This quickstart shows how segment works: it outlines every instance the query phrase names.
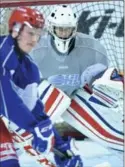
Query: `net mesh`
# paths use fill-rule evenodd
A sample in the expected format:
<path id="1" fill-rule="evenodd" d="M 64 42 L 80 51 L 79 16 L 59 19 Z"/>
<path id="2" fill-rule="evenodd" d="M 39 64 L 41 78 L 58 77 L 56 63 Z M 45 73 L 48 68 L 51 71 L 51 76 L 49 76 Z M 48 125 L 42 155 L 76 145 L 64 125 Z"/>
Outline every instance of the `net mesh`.
<path id="1" fill-rule="evenodd" d="M 116 67 L 119 71 L 119 72 L 123 73 L 123 51 L 124 27 L 123 8 L 124 2 L 122 1 L 117 1 L 111 0 L 113 1 L 90 2 L 74 3 L 70 3 L 69 6 L 71 6 L 79 18 L 78 25 L 78 31 L 86 34 L 90 34 L 101 42 L 104 46 L 106 48 L 110 67 Z M 5 7 L 7 8 L 0 8 L 1 17 L 0 22 L 0 30 L 1 34 L 7 34 L 8 30 L 8 24 L 7 22 L 11 12 L 14 8 L 14 7 L 8 8 L 10 7 Z M 46 18 L 54 7 L 54 5 L 39 5 L 37 6 L 32 6 L 32 8 L 36 8 L 44 14 L 45 18 Z M 118 111 L 123 112 L 123 97 L 119 102 L 119 107 Z M 61 130 L 64 131 L 64 125 L 63 127 L 61 123 L 61 127 L 59 124 Z"/>
<path id="2" fill-rule="evenodd" d="M 109 63 L 109 66 L 113 66 L 117 68 L 121 74 L 122 72 L 123 74 L 123 43 L 124 29 L 123 8 L 123 1 L 102 1 L 100 2 L 92 2 L 74 3 L 68 4 L 72 7 L 76 14 L 79 18 L 78 27 L 78 31 L 83 33 L 90 34 L 99 40 L 103 44 L 107 51 Z M 1 16 L 0 26 L 1 34 L 6 34 L 8 30 L 7 21 L 13 8 L 5 7 L 7 8 L 0 8 Z M 50 11 L 53 9 L 54 5 L 41 5 L 37 6 L 32 6 L 32 8 L 36 8 L 44 14 L 45 18 L 49 15 Z"/>

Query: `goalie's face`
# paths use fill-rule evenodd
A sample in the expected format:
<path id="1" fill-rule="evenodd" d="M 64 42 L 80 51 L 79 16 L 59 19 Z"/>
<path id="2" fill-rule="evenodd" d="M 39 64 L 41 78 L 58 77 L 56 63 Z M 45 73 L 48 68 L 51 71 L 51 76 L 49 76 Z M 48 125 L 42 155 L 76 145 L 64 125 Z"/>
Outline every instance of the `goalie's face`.
<path id="1" fill-rule="evenodd" d="M 20 32 L 17 38 L 17 42 L 19 47 L 23 52 L 28 53 L 30 52 L 39 40 L 41 35 L 41 30 L 42 32 L 41 28 L 33 28 L 32 26 L 32 28 L 26 25 L 25 25 L 21 31 Z"/>
<path id="2" fill-rule="evenodd" d="M 61 39 L 65 39 L 63 40 L 70 38 L 74 32 L 75 31 L 75 27 L 54 27 L 54 30 L 57 37 Z"/>

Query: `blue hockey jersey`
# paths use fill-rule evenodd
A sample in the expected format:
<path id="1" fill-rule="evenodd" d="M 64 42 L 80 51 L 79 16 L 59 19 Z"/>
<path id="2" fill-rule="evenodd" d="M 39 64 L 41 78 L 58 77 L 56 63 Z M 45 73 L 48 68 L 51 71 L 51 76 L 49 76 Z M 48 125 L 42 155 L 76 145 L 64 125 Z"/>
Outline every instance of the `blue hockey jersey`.
<path id="1" fill-rule="evenodd" d="M 16 40 L 11 37 L 11 35 L 7 35 L 9 36 L 1 36 L 0 39 L 0 114 L 1 114 L 7 117 L 7 118 L 15 123 L 21 128 L 28 130 L 38 122 L 31 111 L 35 112 L 36 114 L 36 110 L 40 110 L 41 113 L 43 110 L 43 106 L 39 100 L 39 99 L 37 95 L 37 85 L 39 84 L 40 80 L 39 72 L 37 67 L 32 61 L 29 56 L 23 53 L 19 52 L 18 51 L 16 44 Z"/>

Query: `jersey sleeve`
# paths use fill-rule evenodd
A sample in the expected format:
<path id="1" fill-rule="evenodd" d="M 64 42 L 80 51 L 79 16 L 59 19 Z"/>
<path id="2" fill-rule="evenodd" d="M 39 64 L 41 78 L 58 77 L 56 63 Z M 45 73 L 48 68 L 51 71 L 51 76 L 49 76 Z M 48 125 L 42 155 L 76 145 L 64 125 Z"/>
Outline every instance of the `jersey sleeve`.
<path id="1" fill-rule="evenodd" d="M 96 53 L 95 60 L 95 64 L 93 68 L 93 76 L 91 80 L 90 84 L 91 86 L 93 82 L 97 79 L 101 77 L 105 71 L 109 66 L 108 57 L 107 52 L 105 48 L 101 43 L 96 41 L 95 44 L 95 50 L 97 50 Z"/>
<path id="2" fill-rule="evenodd" d="M 10 38 L 3 38 L 3 40 L 0 40 L 0 54 L 1 52 L 0 59 L 0 114 L 4 115 L 6 117 L 10 120 L 17 124 L 19 127 L 27 130 L 31 129 L 33 126 L 37 124 L 37 122 L 35 118 L 32 113 L 31 113 L 18 95 L 16 91 L 14 89 L 12 84 L 11 77 L 9 71 L 9 69 L 11 69 L 15 68 L 16 64 L 15 58 L 15 54 L 13 49 L 14 47 Z M 7 45 L 7 40 L 9 40 L 9 45 Z M 10 45 L 11 43 L 12 45 Z M 15 63 L 12 63 L 13 62 Z"/>
<path id="3" fill-rule="evenodd" d="M 10 120 L 17 124 L 19 127 L 24 129 L 28 130 L 36 124 L 38 123 L 32 114 L 24 104 L 23 102 L 18 95 L 13 89 L 12 87 L 11 80 L 9 80 L 7 76 L 2 76 L 0 79 L 0 96 L 2 107 L 1 114 L 2 114 Z"/>
<path id="4" fill-rule="evenodd" d="M 99 63 L 102 64 L 107 67 L 109 66 L 108 63 L 108 58 L 106 50 L 104 46 L 98 42 L 97 41 L 95 48 L 96 51 L 97 49 L 95 59 L 95 63 Z"/>
<path id="5" fill-rule="evenodd" d="M 108 67 L 108 58 L 106 50 L 102 44 L 97 40 L 93 38 L 85 38 L 86 43 L 83 42 L 83 49 L 84 57 L 82 54 L 80 61 L 80 65 L 82 73 L 81 76 L 81 87 L 82 87 L 86 84 L 87 84 L 91 85 L 95 79 L 101 77 L 104 72 Z"/>

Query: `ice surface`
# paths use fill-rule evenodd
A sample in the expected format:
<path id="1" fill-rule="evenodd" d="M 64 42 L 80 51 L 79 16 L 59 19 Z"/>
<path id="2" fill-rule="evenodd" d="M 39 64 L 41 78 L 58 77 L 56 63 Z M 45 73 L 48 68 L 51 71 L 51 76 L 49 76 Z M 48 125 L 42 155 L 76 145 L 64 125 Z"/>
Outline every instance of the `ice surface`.
<path id="1" fill-rule="evenodd" d="M 123 167 L 123 152 L 118 151 L 110 149 L 108 149 L 88 139 L 84 140 L 86 141 L 77 141 L 76 144 L 79 149 L 80 153 L 84 163 L 84 167 L 94 167 L 98 164 L 104 163 L 108 163 L 112 166 L 110 167 Z M 19 159 L 21 166 L 22 167 L 41 167 L 41 165 L 39 165 L 33 157 L 29 156 L 24 153 L 20 155 Z"/>

